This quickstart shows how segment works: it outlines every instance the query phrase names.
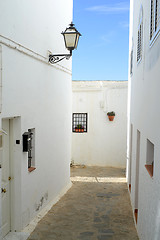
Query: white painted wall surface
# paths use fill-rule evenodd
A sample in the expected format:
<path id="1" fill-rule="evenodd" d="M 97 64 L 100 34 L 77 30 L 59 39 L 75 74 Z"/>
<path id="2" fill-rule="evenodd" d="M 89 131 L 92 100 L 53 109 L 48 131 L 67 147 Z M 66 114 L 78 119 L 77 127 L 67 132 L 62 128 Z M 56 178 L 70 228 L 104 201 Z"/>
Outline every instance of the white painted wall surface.
<path id="1" fill-rule="evenodd" d="M 71 60 L 65 60 L 61 63 L 53 66 L 48 63 L 48 50 L 57 53 L 67 52 L 64 48 L 64 42 L 61 33 L 68 25 L 72 20 L 72 0 L 57 0 L 53 1 L 49 0 L 45 1 L 40 0 L 34 1 L 18 1 L 0 0 L 0 45 L 2 49 L 2 112 L 0 115 L 0 119 L 18 117 L 14 119 L 14 143 L 13 170 L 14 178 L 12 183 L 14 190 L 12 196 L 14 200 L 11 219 L 12 222 L 11 231 L 21 231 L 39 212 L 43 208 L 51 201 L 56 199 L 70 187 L 70 170 L 69 166 L 71 157 L 71 129 L 70 125 L 71 119 Z M 27 153 L 22 152 L 22 134 L 31 128 L 35 128 L 35 164 L 36 170 L 30 173 L 28 171 L 28 160 Z M 16 139 L 20 139 L 20 145 L 15 144 Z"/>
<path id="2" fill-rule="evenodd" d="M 130 137 L 130 143 L 131 141 L 128 157 L 131 162 L 131 173 L 129 170 L 128 182 L 131 186 L 131 199 L 133 210 L 135 209 L 135 197 L 136 188 L 135 190 L 136 168 L 136 154 L 137 134 L 137 130 L 139 130 L 141 134 L 140 145 L 140 157 L 139 176 L 138 209 L 138 219 L 137 228 L 139 236 L 141 240 L 160 240 L 160 163 L 159 159 L 160 153 L 160 129 L 159 125 L 160 121 L 160 110 L 159 106 L 160 100 L 160 93 L 159 95 L 160 83 L 159 79 L 160 73 L 160 37 L 159 35 L 152 45 L 150 45 L 150 1 L 143 0 L 140 2 L 136 0 L 133 0 L 131 6 L 131 15 L 133 15 L 133 33 L 131 28 L 130 31 L 130 42 L 133 38 L 133 75 L 129 75 L 130 89 L 130 99 L 131 103 L 130 108 L 130 116 L 129 127 L 133 124 L 133 133 Z M 141 6 L 143 7 L 143 37 L 142 44 L 143 48 L 141 61 L 138 65 L 136 60 L 137 54 L 138 19 Z M 145 166 L 147 158 L 146 156 L 147 150 L 147 138 L 154 144 L 154 171 L 152 179 L 146 170 Z M 131 148 L 133 153 L 130 155 Z"/>
<path id="3" fill-rule="evenodd" d="M 8 0 L 0 0 L 0 35 L 19 43 L 27 48 L 32 50 L 43 56 L 47 56 L 47 52 L 48 50 L 55 53 L 61 53 L 68 52 L 65 48 L 64 41 L 61 32 L 65 30 L 68 25 L 72 20 L 73 1 L 71 0 L 63 1 L 65 0 L 45 0 L 47 1 L 37 0 L 16 0 L 12 1 Z M 65 63 L 61 61 L 61 64 L 70 67 L 70 62 L 65 61 Z"/>
<path id="4" fill-rule="evenodd" d="M 72 161 L 75 164 L 79 164 L 103 166 L 122 167 L 126 167 L 126 150 L 127 128 L 127 82 L 101 81 L 72 81 L 72 113 L 88 113 L 88 133 L 72 133 Z M 115 111 L 116 116 L 113 122 L 108 121 L 107 111 Z"/>

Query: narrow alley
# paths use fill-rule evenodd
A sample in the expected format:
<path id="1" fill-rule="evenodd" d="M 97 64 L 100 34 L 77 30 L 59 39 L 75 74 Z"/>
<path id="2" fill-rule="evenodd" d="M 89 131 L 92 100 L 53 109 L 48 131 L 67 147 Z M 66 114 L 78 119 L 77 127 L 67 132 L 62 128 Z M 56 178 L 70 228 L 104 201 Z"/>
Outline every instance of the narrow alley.
<path id="1" fill-rule="evenodd" d="M 28 239 L 29 240 L 107 240 L 134 240 L 138 239 L 136 230 L 134 224 L 131 207 L 125 176 L 125 170 L 123 169 L 102 167 L 78 167 L 76 166 L 71 168 L 71 180 L 73 184 L 72 187 L 46 215 L 39 223 Z"/>

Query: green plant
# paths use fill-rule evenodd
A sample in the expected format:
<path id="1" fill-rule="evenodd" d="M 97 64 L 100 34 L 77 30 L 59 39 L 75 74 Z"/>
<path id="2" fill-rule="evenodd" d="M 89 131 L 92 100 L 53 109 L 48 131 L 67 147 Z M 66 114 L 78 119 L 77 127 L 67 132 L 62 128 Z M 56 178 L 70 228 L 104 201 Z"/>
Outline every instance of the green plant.
<path id="1" fill-rule="evenodd" d="M 113 111 L 109 112 L 107 112 L 107 115 L 110 116 L 115 116 L 115 112 Z"/>
<path id="2" fill-rule="evenodd" d="M 79 129 L 84 129 L 84 127 L 80 124 L 78 124 L 76 128 Z"/>

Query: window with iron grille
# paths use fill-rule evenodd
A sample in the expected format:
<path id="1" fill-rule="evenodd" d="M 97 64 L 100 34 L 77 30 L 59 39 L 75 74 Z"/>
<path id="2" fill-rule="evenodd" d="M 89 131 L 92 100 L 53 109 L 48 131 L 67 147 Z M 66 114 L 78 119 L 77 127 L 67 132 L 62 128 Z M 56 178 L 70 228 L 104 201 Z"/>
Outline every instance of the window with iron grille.
<path id="1" fill-rule="evenodd" d="M 142 58 L 142 45 L 143 29 L 143 10 L 141 5 L 141 7 L 139 17 L 138 33 L 137 44 L 137 62 L 141 62 L 140 61 Z"/>
<path id="2" fill-rule="evenodd" d="M 159 32 L 160 28 L 160 17 L 159 10 L 160 12 L 159 6 L 159 2 L 160 0 L 151 0 L 150 15 L 150 38 L 151 42 L 153 41 Z"/>
<path id="3" fill-rule="evenodd" d="M 28 168 L 34 167 L 35 165 L 35 129 L 28 129 L 28 134 L 29 132 L 28 139 Z"/>
<path id="4" fill-rule="evenodd" d="M 87 113 L 73 113 L 72 120 L 72 132 L 75 132 L 80 133 L 87 132 Z"/>

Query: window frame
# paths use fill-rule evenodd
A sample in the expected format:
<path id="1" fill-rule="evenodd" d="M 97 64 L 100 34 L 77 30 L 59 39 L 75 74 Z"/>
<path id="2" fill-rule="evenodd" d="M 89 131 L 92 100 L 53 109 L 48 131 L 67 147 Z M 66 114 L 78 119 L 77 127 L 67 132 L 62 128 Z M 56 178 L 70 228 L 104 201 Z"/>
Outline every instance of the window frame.
<path id="1" fill-rule="evenodd" d="M 31 128 L 33 129 L 28 129 L 29 137 L 30 138 L 32 139 L 28 139 L 28 171 L 31 172 L 36 169 L 35 166 L 35 128 Z"/>
<path id="2" fill-rule="evenodd" d="M 143 8 L 141 4 L 139 15 L 138 29 L 137 34 L 137 64 L 139 64 L 140 63 L 142 59 L 143 43 Z"/>
<path id="3" fill-rule="evenodd" d="M 158 37 L 160 33 L 160 13 L 159 15 L 160 9 L 160 5 L 159 7 L 160 1 L 158 0 L 151 0 L 150 3 L 150 47 L 152 47 L 152 46 Z M 157 24 L 157 25 L 154 24 L 158 23 Z"/>
<path id="4" fill-rule="evenodd" d="M 148 139 L 147 138 L 146 151 L 146 162 L 145 167 L 151 178 L 153 178 L 154 172 L 154 163 L 155 151 L 155 147 L 153 142 L 152 142 Z"/>
<path id="5" fill-rule="evenodd" d="M 88 129 L 88 113 L 73 113 L 72 116 L 72 132 L 75 133 L 87 133 Z M 76 126 L 80 125 L 78 126 L 82 125 L 80 126 L 82 127 L 76 128 Z"/>

